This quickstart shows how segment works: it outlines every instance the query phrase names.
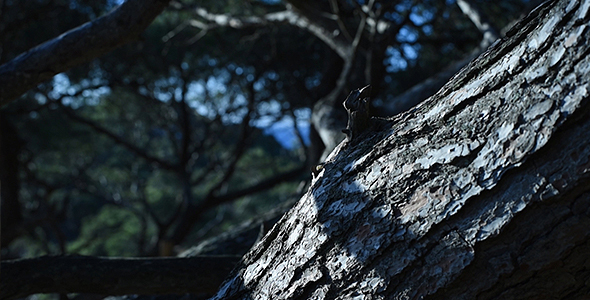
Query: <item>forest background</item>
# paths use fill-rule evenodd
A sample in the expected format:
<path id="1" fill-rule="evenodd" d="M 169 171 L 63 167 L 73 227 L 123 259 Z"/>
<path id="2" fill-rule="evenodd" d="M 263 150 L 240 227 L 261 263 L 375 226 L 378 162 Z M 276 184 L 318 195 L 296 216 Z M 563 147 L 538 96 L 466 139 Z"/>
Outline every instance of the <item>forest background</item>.
<path id="1" fill-rule="evenodd" d="M 59 74 L 1 108 L 2 186 L 2 260 L 60 254 L 139 257 L 176 255 L 189 248 L 252 224 L 263 233 L 277 216 L 300 198 L 311 178 L 310 167 L 318 163 L 345 135 L 325 133 L 326 128 L 336 132 L 346 126 L 346 114 L 341 104 L 350 90 L 372 84 L 372 108 L 377 115 L 392 115 L 409 108 L 436 91 L 449 77 L 503 34 L 502 30 L 527 13 L 539 1 L 331 1 L 173 1 L 137 39 L 87 63 Z M 0 8 L 0 65 L 5 63 L 41 43 L 107 13 L 121 1 L 30 1 L 2 1 Z M 206 253 L 242 255 L 256 239 L 256 235 L 227 247 L 208 248 Z"/>

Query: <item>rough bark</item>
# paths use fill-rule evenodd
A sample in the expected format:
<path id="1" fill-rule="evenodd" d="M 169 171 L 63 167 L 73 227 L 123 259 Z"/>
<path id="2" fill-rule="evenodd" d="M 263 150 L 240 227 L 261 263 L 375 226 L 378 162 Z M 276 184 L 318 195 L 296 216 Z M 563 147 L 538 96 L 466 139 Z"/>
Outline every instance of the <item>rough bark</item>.
<path id="1" fill-rule="evenodd" d="M 158 15 L 167 7 L 170 0 L 128 0 L 109 13 L 93 21 L 88 22 L 34 48 L 18 56 L 0 67 L 0 107 L 15 99 L 38 84 L 50 79 L 55 75 L 100 56 L 112 50 L 125 43 L 137 38 L 154 19 Z"/>
<path id="2" fill-rule="evenodd" d="M 217 256 L 181 258 L 105 258 L 82 256 L 59 256 L 55 257 L 43 257 L 2 262 L 2 272 L 11 276 L 4 276 L 0 284 L 0 299 L 16 299 L 36 293 L 88 293 L 110 295 L 141 294 L 161 294 L 212 293 L 216 291 L 222 281 L 239 260 L 237 256 Z"/>
<path id="3" fill-rule="evenodd" d="M 392 119 L 376 131 L 368 132 L 355 143 L 342 142 L 323 165 L 307 193 L 247 255 L 219 291 L 215 299 L 463 299 L 514 299 L 533 298 L 578 299 L 588 295 L 590 216 L 590 43 L 589 37 L 590 1 L 561 0 L 546 2 L 508 32 L 507 36 L 462 70 L 435 95 L 416 108 Z"/>

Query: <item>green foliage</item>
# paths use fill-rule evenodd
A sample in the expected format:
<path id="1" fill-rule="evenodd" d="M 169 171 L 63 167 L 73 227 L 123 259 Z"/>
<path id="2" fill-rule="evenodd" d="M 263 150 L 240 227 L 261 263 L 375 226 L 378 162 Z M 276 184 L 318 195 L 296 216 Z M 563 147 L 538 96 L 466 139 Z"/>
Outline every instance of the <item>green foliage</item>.
<path id="1" fill-rule="evenodd" d="M 138 217 L 129 211 L 112 206 L 104 206 L 94 215 L 90 215 L 82 220 L 81 228 L 79 237 L 68 245 L 69 252 L 85 255 L 117 256 L 135 256 L 138 252 L 136 241 L 140 239 L 138 235 L 141 230 L 141 223 Z"/>

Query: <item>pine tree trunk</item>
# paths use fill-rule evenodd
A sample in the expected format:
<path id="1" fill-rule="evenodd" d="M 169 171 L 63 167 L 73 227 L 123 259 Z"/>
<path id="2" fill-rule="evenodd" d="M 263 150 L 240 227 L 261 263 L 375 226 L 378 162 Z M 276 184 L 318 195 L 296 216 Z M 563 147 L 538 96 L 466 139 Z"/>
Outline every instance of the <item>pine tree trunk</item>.
<path id="1" fill-rule="evenodd" d="M 563 0 L 546 2 L 508 32 L 506 37 L 461 71 L 435 95 L 419 106 L 338 147 L 321 167 L 308 192 L 244 258 L 240 266 L 222 286 L 216 299 L 563 299 L 580 299 L 590 293 L 590 116 L 589 112 L 590 68 L 590 1 Z"/>

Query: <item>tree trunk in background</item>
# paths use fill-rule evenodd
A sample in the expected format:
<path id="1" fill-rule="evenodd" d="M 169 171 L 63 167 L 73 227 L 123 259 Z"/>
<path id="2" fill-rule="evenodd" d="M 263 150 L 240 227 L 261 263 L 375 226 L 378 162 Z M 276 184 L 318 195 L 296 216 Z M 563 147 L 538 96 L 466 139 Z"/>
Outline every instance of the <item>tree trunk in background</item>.
<path id="1" fill-rule="evenodd" d="M 115 9 L 101 17 L 86 23 L 38 46 L 33 48 L 0 66 L 0 106 L 5 105 L 41 83 L 50 79 L 55 75 L 100 56 L 114 49 L 123 44 L 138 38 L 148 25 L 167 7 L 170 0 L 128 0 Z"/>
<path id="2" fill-rule="evenodd" d="M 314 179 L 308 192 L 246 256 L 217 294 L 216 299 L 477 299 L 580 299 L 589 294 L 590 212 L 590 55 L 590 1 L 547 1 L 507 33 L 506 37 L 461 71 L 435 95 L 416 108 L 392 119 L 352 143 L 344 142 L 337 147 Z"/>

